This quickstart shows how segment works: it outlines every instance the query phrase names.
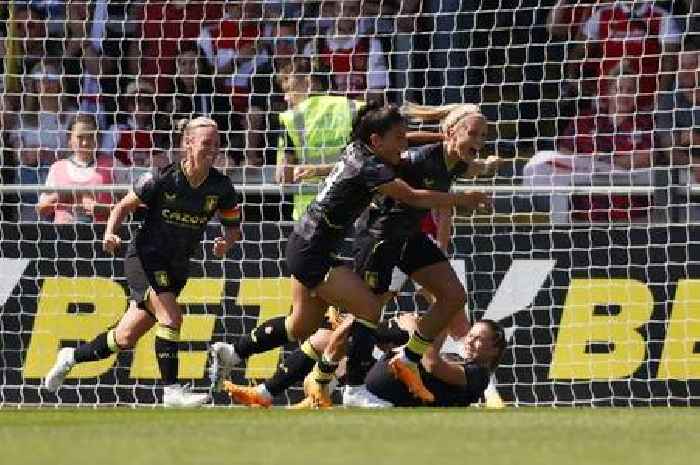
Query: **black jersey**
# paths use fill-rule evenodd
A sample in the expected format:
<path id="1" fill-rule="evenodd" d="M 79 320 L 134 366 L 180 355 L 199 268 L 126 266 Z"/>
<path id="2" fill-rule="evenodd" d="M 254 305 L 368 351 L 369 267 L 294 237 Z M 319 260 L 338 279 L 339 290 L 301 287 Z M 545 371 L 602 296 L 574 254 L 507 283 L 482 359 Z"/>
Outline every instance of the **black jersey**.
<path id="1" fill-rule="evenodd" d="M 356 219 L 369 204 L 378 187 L 394 180 L 396 176 L 394 167 L 384 161 L 362 142 L 353 142 L 346 147 L 316 197 L 295 227 L 295 232 L 308 241 L 322 241 L 330 245 L 335 244 L 343 238 Z"/>
<path id="2" fill-rule="evenodd" d="M 421 146 L 418 150 L 409 152 L 403 157 L 397 171 L 398 176 L 409 184 L 412 188 L 448 192 L 456 178 L 463 176 L 469 166 L 466 162 L 459 161 L 451 167 L 447 166 L 443 143 Z M 376 196 L 358 223 L 358 231 L 366 231 L 375 238 L 404 238 L 409 237 L 420 232 L 420 221 L 430 210 L 413 207 L 385 196 Z"/>
<path id="3" fill-rule="evenodd" d="M 180 259 L 189 258 L 200 243 L 207 223 L 218 210 L 221 223 L 225 226 L 236 226 L 240 221 L 240 210 L 235 189 L 229 178 L 214 168 L 210 169 L 209 175 L 199 187 L 192 188 L 179 163 L 174 163 L 154 173 L 148 173 L 138 179 L 134 186 L 134 192 L 148 208 L 145 220 L 138 230 L 134 243 L 137 251 L 147 250 L 151 253 L 155 252 L 164 257 Z"/>
<path id="4" fill-rule="evenodd" d="M 428 404 L 424 404 L 408 391 L 407 387 L 395 377 L 388 366 L 388 362 L 394 354 L 390 354 L 378 361 L 372 368 L 366 378 L 366 385 L 368 390 L 377 396 L 392 403 L 395 407 L 413 407 L 417 406 L 450 407 L 467 406 L 478 401 L 482 396 L 489 383 L 490 373 L 488 369 L 473 362 L 465 360 L 455 354 L 442 354 L 456 363 L 461 363 L 464 369 L 466 381 L 466 385 L 454 385 L 446 382 L 425 371 L 423 366 L 419 365 L 420 375 L 425 386 L 435 397 L 435 402 Z"/>

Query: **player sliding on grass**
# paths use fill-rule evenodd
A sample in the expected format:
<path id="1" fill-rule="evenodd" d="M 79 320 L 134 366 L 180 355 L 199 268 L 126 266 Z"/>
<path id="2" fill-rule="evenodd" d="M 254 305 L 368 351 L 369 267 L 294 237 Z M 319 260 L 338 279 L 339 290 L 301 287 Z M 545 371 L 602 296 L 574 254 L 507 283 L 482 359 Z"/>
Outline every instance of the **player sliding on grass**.
<path id="1" fill-rule="evenodd" d="M 412 189 L 405 181 L 397 178 L 396 170 L 401 154 L 406 148 L 406 124 L 397 107 L 369 105 L 359 111 L 353 126 L 352 141 L 344 150 L 340 160 L 326 179 L 323 187 L 294 229 L 287 243 L 286 258 L 289 271 L 292 276 L 292 311 L 289 316 L 274 318 L 265 322 L 235 344 L 216 343 L 212 347 L 212 369 L 217 388 L 233 366 L 251 355 L 269 350 L 291 341 L 303 341 L 317 330 L 329 305 L 334 305 L 356 316 L 352 335 L 356 342 L 349 356 L 356 363 L 355 358 L 366 360 L 374 345 L 373 332 L 379 321 L 382 303 L 362 279 L 349 268 L 342 265 L 335 256 L 352 224 L 374 198 L 388 197 L 422 209 L 462 207 L 473 208 L 486 205 L 489 200 L 487 196 L 479 192 L 451 193 Z M 438 333 L 422 338 L 416 335 L 409 344 L 398 364 L 398 370 L 419 383 L 417 364 L 428 343 L 428 339 Z M 334 375 L 335 367 L 320 360 L 319 375 L 329 379 Z"/>
<path id="2" fill-rule="evenodd" d="M 180 407 L 198 406 L 208 401 L 208 395 L 190 392 L 189 387 L 178 385 L 178 344 L 182 319 L 182 311 L 176 300 L 188 279 L 190 258 L 200 243 L 207 223 L 217 211 L 225 234 L 214 239 L 213 253 L 222 258 L 240 237 L 240 215 L 236 192 L 229 178 L 211 166 L 219 153 L 219 136 L 216 123 L 209 118 L 195 118 L 185 127 L 183 137 L 184 160 L 171 164 L 154 175 L 148 174 L 139 179 L 132 190 L 115 207 L 110 214 L 103 240 L 103 249 L 113 254 L 122 242 L 117 231 L 125 217 L 144 204 L 148 209 L 146 218 L 128 249 L 125 261 L 125 272 L 130 290 L 132 303 L 115 328 L 102 333 L 93 340 L 76 348 L 65 348 L 59 351 L 56 363 L 44 380 L 45 388 L 54 392 L 58 390 L 73 366 L 80 363 L 104 359 L 123 349 L 131 348 L 152 327 L 156 325 L 155 351 L 164 387 L 163 402 L 165 406 Z"/>
<path id="3" fill-rule="evenodd" d="M 479 401 L 488 385 L 491 373 L 496 369 L 506 346 L 504 330 L 492 320 L 480 320 L 474 324 L 467 335 L 461 341 L 463 354 L 439 354 L 445 337 L 444 333 L 436 338 L 430 348 L 424 353 L 419 366 L 421 380 L 434 396 L 434 400 L 429 406 L 444 407 L 466 406 Z M 375 397 L 397 407 L 410 407 L 426 405 L 409 391 L 406 385 L 397 380 L 390 365 L 393 356 L 389 354 L 375 363 L 368 373 L 366 380 L 367 391 Z M 404 327 L 413 332 L 412 323 L 417 326 L 418 321 L 409 319 L 413 315 L 403 315 Z M 342 354 L 333 355 L 329 354 L 329 358 L 336 358 Z"/>
<path id="4" fill-rule="evenodd" d="M 425 405 L 438 407 L 467 406 L 482 398 L 489 381 L 490 374 L 495 371 L 505 349 L 505 336 L 501 326 L 490 320 L 479 320 L 463 337 L 459 338 L 460 353 L 439 353 L 444 340 L 444 334 L 439 337 L 423 356 L 419 369 L 422 381 L 435 396 L 433 403 L 426 404 L 412 394 L 395 376 L 389 365 L 394 353 L 389 349 L 382 359 L 373 363 L 366 378 L 367 388 L 362 407 L 382 408 L 394 406 L 409 407 Z M 301 348 L 290 355 L 284 368 L 277 371 L 271 379 L 265 382 L 266 390 L 276 395 L 300 381 L 304 380 L 304 390 L 307 396 L 299 403 L 289 408 L 326 408 L 332 406 L 330 398 L 318 397 L 313 374 L 309 375 L 312 367 L 302 361 Z M 323 329 L 316 332 L 306 343 L 317 353 L 323 353 L 326 359 L 340 361 L 346 354 L 348 339 L 353 319 L 352 315 L 345 315 L 344 319 L 335 330 Z M 384 350 L 399 346 L 407 341 L 411 332 L 415 331 L 418 319 L 414 314 L 405 314 L 380 324 L 377 333 L 377 341 Z M 256 397 L 246 396 L 242 388 L 226 381 L 223 386 L 235 402 L 251 405 L 270 406 L 272 401 L 260 396 Z M 461 323 L 455 319 L 448 330 L 461 330 Z"/>
<path id="5" fill-rule="evenodd" d="M 354 246 L 355 270 L 367 283 L 384 304 L 394 295 L 395 290 L 391 289 L 392 274 L 396 267 L 409 276 L 432 296 L 432 305 L 428 315 L 435 317 L 458 319 L 462 330 L 460 336 L 464 336 L 470 328 L 464 314 L 465 292 L 445 254 L 431 237 L 421 230 L 421 220 L 431 213 L 425 209 L 412 207 L 385 196 L 373 202 L 358 222 Z M 423 147 L 403 158 L 397 169 L 398 175 L 414 188 L 448 192 L 454 179 L 494 173 L 500 160 L 493 156 L 483 160 L 476 159 L 477 152 L 482 148 L 487 130 L 486 120 L 475 105 L 466 104 L 440 107 L 409 106 L 406 113 L 425 119 L 442 119 L 443 141 Z M 347 384 L 343 394 L 343 403 L 348 406 L 371 406 L 371 397 L 364 387 L 365 375 L 374 362 L 371 349 L 375 344 L 375 334 L 366 329 L 366 325 L 354 324 L 348 350 Z M 268 403 L 276 392 L 270 392 L 265 384 L 254 388 L 261 399 L 248 387 L 229 385 L 229 393 L 242 402 Z M 297 361 L 304 356 L 296 353 L 292 363 L 307 366 L 319 355 L 306 343 L 301 349 L 306 358 L 305 362 Z M 390 364 L 396 376 L 406 381 L 406 373 L 402 372 L 401 359 L 397 358 Z M 431 401 L 430 393 L 422 391 L 408 379 L 408 383 L 418 397 L 427 402 Z M 446 208 L 440 210 L 440 217 L 451 218 L 452 209 Z M 333 369 L 333 364 L 320 360 L 319 369 Z M 272 391 L 277 391 L 276 384 L 277 374 L 271 382 Z M 324 382 L 323 373 L 316 373 L 317 381 Z M 320 394 L 328 397 L 329 393 L 319 389 Z"/>

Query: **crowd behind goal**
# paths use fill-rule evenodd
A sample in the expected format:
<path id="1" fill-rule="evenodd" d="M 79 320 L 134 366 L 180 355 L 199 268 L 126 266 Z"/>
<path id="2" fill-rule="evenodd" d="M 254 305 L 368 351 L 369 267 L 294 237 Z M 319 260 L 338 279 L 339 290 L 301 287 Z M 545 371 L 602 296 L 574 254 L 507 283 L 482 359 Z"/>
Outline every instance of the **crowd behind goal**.
<path id="1" fill-rule="evenodd" d="M 142 171 L 163 166 L 178 158 L 178 122 L 200 115 L 213 117 L 221 131 L 221 152 L 216 165 L 246 183 L 291 182 L 283 176 L 266 175 L 287 162 L 283 149 L 289 134 L 311 131 L 281 117 L 286 110 L 296 114 L 303 97 L 290 83 L 296 61 L 308 59 L 321 85 L 313 91 L 358 101 L 430 104 L 477 103 L 490 122 L 491 142 L 484 151 L 507 159 L 493 182 L 533 189 L 497 199 L 496 213 L 542 212 L 549 222 L 633 222 L 694 220 L 697 214 L 693 189 L 700 175 L 696 165 L 698 137 L 698 2 L 602 1 L 570 1 L 483 2 L 476 8 L 455 0 L 406 1 L 402 2 L 346 0 L 307 2 L 283 1 L 34 1 L 2 1 L 3 67 L 1 136 L 3 185 L 128 184 Z M 83 113 L 97 120 L 98 173 L 49 176 L 51 165 L 71 157 L 69 127 Z M 27 221 L 104 221 L 104 216 L 92 211 L 93 195 L 71 215 L 56 215 L 36 207 L 38 193 L 5 194 L 3 219 Z M 291 219 L 292 199 L 254 197 L 245 206 L 248 221 Z M 547 194 L 548 186 L 621 186 L 608 193 Z M 334 139 L 321 154 L 300 153 L 293 163 L 332 162 L 340 146 Z M 623 186 L 648 186 L 649 190 L 631 195 Z M 314 109 L 305 108 L 304 116 L 312 121 Z"/>

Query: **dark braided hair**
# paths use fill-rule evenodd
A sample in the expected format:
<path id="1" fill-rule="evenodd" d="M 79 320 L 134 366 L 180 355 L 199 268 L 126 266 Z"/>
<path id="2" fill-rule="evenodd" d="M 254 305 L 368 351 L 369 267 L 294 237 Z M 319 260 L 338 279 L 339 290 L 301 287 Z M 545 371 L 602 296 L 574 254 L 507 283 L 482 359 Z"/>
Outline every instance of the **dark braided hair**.
<path id="1" fill-rule="evenodd" d="M 373 133 L 382 136 L 398 124 L 405 124 L 405 119 L 401 113 L 399 107 L 392 105 L 383 105 L 377 102 L 370 102 L 359 110 L 353 122 L 352 128 L 351 139 L 357 141 L 361 141 L 368 145 L 370 144 L 370 138 Z"/>

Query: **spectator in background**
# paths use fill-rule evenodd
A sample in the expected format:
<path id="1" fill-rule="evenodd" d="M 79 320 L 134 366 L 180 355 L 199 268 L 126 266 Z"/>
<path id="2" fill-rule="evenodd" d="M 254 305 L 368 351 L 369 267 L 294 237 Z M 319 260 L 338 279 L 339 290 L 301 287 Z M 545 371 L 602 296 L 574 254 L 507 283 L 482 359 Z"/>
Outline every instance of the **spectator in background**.
<path id="1" fill-rule="evenodd" d="M 598 102 L 573 121 L 558 142 L 558 151 L 541 151 L 529 160 L 524 169 L 524 184 L 532 186 L 552 186 L 591 185 L 595 176 L 604 177 L 608 184 L 621 179 L 626 184 L 650 184 L 653 148 L 653 120 L 650 109 L 641 107 L 638 92 L 639 78 L 634 67 L 622 61 L 601 81 L 602 89 Z M 599 197 L 591 196 L 592 205 L 587 206 L 592 212 L 582 215 L 589 219 L 608 221 L 622 219 L 638 219 L 646 216 L 647 198 L 641 199 L 631 196 L 612 196 Z M 552 194 L 550 198 L 551 220 L 557 223 L 569 222 L 569 194 Z"/>
<path id="2" fill-rule="evenodd" d="M 318 56 L 332 72 L 332 91 L 353 98 L 364 100 L 384 100 L 384 92 L 389 84 L 386 58 L 380 41 L 375 37 L 363 33 L 360 29 L 360 2 L 356 0 L 340 0 L 332 2 L 324 2 L 322 13 L 332 20 L 314 41 L 310 42 L 304 50 L 307 57 Z"/>
<path id="3" fill-rule="evenodd" d="M 46 15 L 42 10 L 28 4 L 15 4 L 12 18 L 14 31 L 14 38 L 17 42 L 14 48 L 17 54 L 21 59 L 19 68 L 21 73 L 25 73 L 30 72 L 37 63 L 48 57 L 60 57 L 62 53 L 59 41 L 51 40 L 48 36 Z"/>
<path id="4" fill-rule="evenodd" d="M 700 185 L 700 44 L 692 40 L 686 40 L 687 47 L 679 55 L 679 70 L 676 76 L 674 91 L 662 93 L 659 98 L 659 105 L 656 115 L 657 141 L 665 159 L 673 166 L 690 169 L 682 169 L 679 181 L 683 184 L 695 183 Z"/>
<path id="5" fill-rule="evenodd" d="M 257 166 L 263 164 L 265 141 L 265 111 L 267 107 L 267 95 L 271 90 L 269 82 L 272 74 L 271 59 L 267 50 L 261 46 L 259 16 L 255 16 L 256 4 L 251 2 L 226 3 L 224 18 L 202 29 L 198 42 L 215 74 L 218 78 L 216 84 L 218 92 L 230 96 L 231 120 L 227 125 L 232 131 L 227 145 L 242 150 L 243 155 L 231 154 L 236 163 Z"/>
<path id="6" fill-rule="evenodd" d="M 152 167 L 163 167 L 169 163 L 159 139 L 159 132 L 163 129 L 156 125 L 154 86 L 147 81 L 138 79 L 129 83 L 121 100 L 125 111 L 125 115 L 120 115 L 122 121 L 115 124 L 104 134 L 101 144 L 101 150 L 105 153 L 111 155 L 129 168 L 134 179 L 146 171 L 150 171 Z"/>
<path id="7" fill-rule="evenodd" d="M 552 38 L 556 40 L 567 40 L 580 41 L 585 39 L 582 33 L 583 26 L 593 15 L 596 7 L 614 2 L 616 0 L 559 0 L 551 9 L 547 19 L 547 28 Z"/>
<path id="8" fill-rule="evenodd" d="M 45 185 L 52 187 L 72 186 L 89 187 L 112 184 L 114 182 L 113 173 L 116 162 L 113 157 L 105 155 L 97 155 L 97 123 L 92 115 L 79 115 L 73 122 L 70 133 L 70 146 L 72 154 L 69 158 L 56 161 L 51 167 Z M 47 219 L 52 218 L 54 223 L 61 224 L 79 222 L 106 221 L 113 199 L 109 193 L 92 193 L 88 192 L 70 193 L 53 192 L 55 193 L 42 193 L 36 207 L 41 218 Z"/>
<path id="9" fill-rule="evenodd" d="M 230 99 L 225 95 L 215 93 L 214 78 L 198 48 L 191 46 L 181 49 L 176 60 L 177 77 L 175 83 L 175 93 L 167 97 L 164 107 L 166 112 L 169 116 L 168 126 L 174 129 L 173 134 L 178 134 L 182 131 L 177 129 L 177 122 L 203 116 L 214 119 L 221 131 L 221 145 L 225 146 L 230 116 Z M 173 140 L 170 144 L 171 149 L 177 149 L 180 145 Z"/>
<path id="10" fill-rule="evenodd" d="M 281 134 L 279 139 L 276 179 L 281 184 L 297 182 L 294 172 L 296 165 L 308 165 L 331 164 L 337 162 L 340 151 L 348 141 L 352 128 L 352 122 L 357 111 L 364 103 L 341 96 L 328 95 L 328 71 L 319 63 L 315 63 L 307 58 L 297 58 L 281 75 L 282 84 L 289 109 L 280 115 Z M 294 196 L 293 220 L 299 219 L 315 196 L 310 194 L 298 194 Z"/>
<path id="11" fill-rule="evenodd" d="M 75 109 L 67 101 L 62 91 L 62 78 L 56 66 L 39 62 L 32 68 L 30 77 L 25 79 L 24 86 L 26 90 L 23 103 L 19 122 L 12 132 L 12 146 L 21 153 L 20 161 L 25 168 L 31 167 L 29 171 L 21 170 L 21 182 L 29 184 L 42 184 L 48 171 L 48 167 L 57 160 L 67 155 L 68 146 L 67 129 L 71 125 Z"/>
<path id="12" fill-rule="evenodd" d="M 115 122 L 113 116 L 117 107 L 115 98 L 120 80 L 125 79 L 126 69 L 124 61 L 127 56 L 127 44 L 133 37 L 136 27 L 130 16 L 132 8 L 126 0 L 96 0 L 91 2 L 83 1 L 68 2 L 66 6 L 66 33 L 63 62 L 67 74 L 72 75 L 76 83 L 72 83 L 70 90 L 78 95 L 78 104 L 80 113 L 91 113 L 96 115 L 100 130 L 105 130 Z"/>
<path id="13" fill-rule="evenodd" d="M 168 97 L 165 106 L 166 111 L 174 121 L 185 118 L 192 119 L 198 116 L 203 116 L 222 119 L 222 122 L 227 120 L 230 109 L 229 103 L 226 97 L 215 94 L 213 76 L 196 47 L 184 47 L 178 54 L 176 61 L 176 70 L 175 93 Z M 228 126 L 218 122 L 220 129 Z"/>
<path id="14" fill-rule="evenodd" d="M 268 52 L 273 61 L 273 69 L 276 73 L 291 64 L 293 57 L 297 55 L 298 49 L 298 30 L 297 23 L 293 21 L 279 21 L 269 28 L 265 36 L 267 43 Z"/>
<path id="15" fill-rule="evenodd" d="M 597 88 L 598 77 L 606 75 L 624 59 L 641 75 L 639 91 L 644 97 L 646 105 L 652 105 L 655 91 L 668 89 L 677 65 L 675 54 L 679 49 L 681 38 L 681 29 L 669 12 L 659 7 L 653 2 L 627 1 L 616 1 L 615 3 L 598 8 L 582 27 L 580 33 L 582 40 L 576 43 L 571 55 L 568 70 L 569 78 L 582 78 L 579 94 L 594 95 Z"/>
<path id="16" fill-rule="evenodd" d="M 133 14 L 137 25 L 136 40 L 129 45 L 129 73 L 134 76 L 140 76 L 153 81 L 159 94 L 165 94 L 173 91 L 176 66 L 176 52 L 187 42 L 195 42 L 202 32 L 202 28 L 212 24 L 223 17 L 222 2 L 173 0 L 171 1 L 150 1 L 138 6 Z"/>

